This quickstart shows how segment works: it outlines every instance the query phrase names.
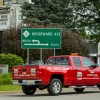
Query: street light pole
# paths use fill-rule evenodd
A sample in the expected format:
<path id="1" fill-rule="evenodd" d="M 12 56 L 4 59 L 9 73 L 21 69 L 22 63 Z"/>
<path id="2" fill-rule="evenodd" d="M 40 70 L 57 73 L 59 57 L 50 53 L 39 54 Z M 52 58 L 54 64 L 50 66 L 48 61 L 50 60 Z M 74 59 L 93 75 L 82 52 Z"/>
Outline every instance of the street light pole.
<path id="1" fill-rule="evenodd" d="M 42 49 L 40 49 L 40 61 L 42 64 Z"/>

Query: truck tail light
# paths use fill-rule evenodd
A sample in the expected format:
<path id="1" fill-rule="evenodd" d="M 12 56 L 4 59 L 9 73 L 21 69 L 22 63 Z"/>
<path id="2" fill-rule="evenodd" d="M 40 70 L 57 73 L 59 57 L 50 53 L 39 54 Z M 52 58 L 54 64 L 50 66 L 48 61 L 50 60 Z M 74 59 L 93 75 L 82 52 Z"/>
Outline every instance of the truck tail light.
<path id="1" fill-rule="evenodd" d="M 36 75 L 36 70 L 37 69 L 33 68 L 31 70 L 31 75 L 34 76 Z"/>
<path id="2" fill-rule="evenodd" d="M 14 69 L 14 75 L 17 76 L 18 76 L 18 69 Z"/>

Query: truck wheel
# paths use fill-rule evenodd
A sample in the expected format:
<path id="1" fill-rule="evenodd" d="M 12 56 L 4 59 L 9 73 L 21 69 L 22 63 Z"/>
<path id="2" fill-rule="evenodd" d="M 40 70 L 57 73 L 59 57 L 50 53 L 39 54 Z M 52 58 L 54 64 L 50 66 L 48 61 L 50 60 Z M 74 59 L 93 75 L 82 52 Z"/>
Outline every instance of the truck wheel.
<path id="1" fill-rule="evenodd" d="M 99 89 L 100 91 L 100 86 Z"/>
<path id="2" fill-rule="evenodd" d="M 22 86 L 22 90 L 24 94 L 25 93 L 27 95 L 33 95 L 36 91 L 36 87 L 30 86 Z"/>
<path id="3" fill-rule="evenodd" d="M 59 95 L 61 93 L 62 89 L 62 83 L 59 79 L 55 78 L 56 79 L 52 79 L 47 89 L 49 94 L 52 95 Z"/>
<path id="4" fill-rule="evenodd" d="M 97 86 L 100 90 L 100 85 L 98 85 Z"/>
<path id="5" fill-rule="evenodd" d="M 83 92 L 85 88 L 74 88 L 75 91 L 79 93 L 82 93 Z"/>

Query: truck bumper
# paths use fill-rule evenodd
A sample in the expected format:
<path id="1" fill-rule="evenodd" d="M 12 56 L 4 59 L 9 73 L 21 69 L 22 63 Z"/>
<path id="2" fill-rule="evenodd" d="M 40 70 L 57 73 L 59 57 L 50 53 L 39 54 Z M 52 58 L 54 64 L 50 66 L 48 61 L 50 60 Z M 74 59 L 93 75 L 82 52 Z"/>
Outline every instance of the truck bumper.
<path id="1" fill-rule="evenodd" d="M 15 85 L 41 85 L 42 81 L 43 80 L 14 80 L 11 82 Z"/>

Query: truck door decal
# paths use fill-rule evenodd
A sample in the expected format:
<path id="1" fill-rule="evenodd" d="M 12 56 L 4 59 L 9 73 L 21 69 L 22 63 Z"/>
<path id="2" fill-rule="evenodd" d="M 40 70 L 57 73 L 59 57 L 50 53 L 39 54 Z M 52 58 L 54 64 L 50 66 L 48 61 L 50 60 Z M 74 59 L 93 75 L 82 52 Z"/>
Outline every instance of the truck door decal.
<path id="1" fill-rule="evenodd" d="M 90 73 L 92 74 L 88 74 L 86 75 L 91 77 L 92 76 L 94 78 L 99 78 L 98 74 Z"/>
<path id="2" fill-rule="evenodd" d="M 69 70 L 69 68 L 63 67 L 57 67 L 51 68 L 53 67 L 48 67 L 47 70 L 53 70 L 57 71 L 62 70 L 60 71 L 65 71 Z"/>
<path id="3" fill-rule="evenodd" d="M 82 80 L 82 72 L 77 72 L 77 78 L 78 80 Z"/>

